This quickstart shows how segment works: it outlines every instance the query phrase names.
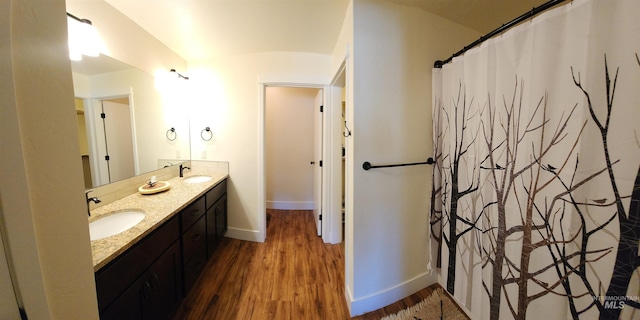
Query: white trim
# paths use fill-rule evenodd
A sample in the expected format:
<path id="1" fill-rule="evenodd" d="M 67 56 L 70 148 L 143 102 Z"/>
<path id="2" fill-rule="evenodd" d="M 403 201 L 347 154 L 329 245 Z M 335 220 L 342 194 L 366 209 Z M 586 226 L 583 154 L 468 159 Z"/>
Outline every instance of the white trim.
<path id="1" fill-rule="evenodd" d="M 335 244 L 343 242 L 342 235 L 343 231 L 342 220 L 342 172 L 341 129 L 343 125 L 341 120 L 342 104 L 342 94 L 341 89 L 343 85 L 337 84 L 343 74 L 346 78 L 346 59 L 338 69 L 330 85 L 325 91 L 325 122 L 324 151 L 326 167 L 323 173 L 323 181 L 328 182 L 323 185 L 323 229 L 324 231 L 322 237 L 324 242 Z"/>
<path id="2" fill-rule="evenodd" d="M 268 86 L 291 87 L 320 88 L 322 88 L 330 83 L 331 79 L 327 76 L 309 75 L 290 75 L 273 74 L 269 75 L 259 75 L 257 80 L 259 84 L 262 84 Z"/>
<path id="3" fill-rule="evenodd" d="M 257 127 L 258 125 L 258 161 L 257 165 L 258 171 L 257 183 L 258 189 L 258 201 L 257 205 L 258 209 L 258 242 L 264 242 L 266 238 L 266 184 L 265 157 L 265 122 L 266 112 L 265 108 L 266 104 L 265 97 L 266 84 L 258 82 L 258 88 L 259 92 L 258 97 L 259 113 Z"/>
<path id="4" fill-rule="evenodd" d="M 247 241 L 258 242 L 264 242 L 264 237 L 262 237 L 259 230 L 251 230 L 236 228 L 229 227 L 226 232 L 225 237 L 241 240 Z"/>
<path id="5" fill-rule="evenodd" d="M 289 210 L 313 210 L 315 206 L 315 202 L 311 201 L 305 201 L 307 202 L 299 201 L 266 201 L 266 209 Z"/>
<path id="6" fill-rule="evenodd" d="M 413 294 L 424 288 L 429 286 L 437 282 L 437 275 L 430 273 L 424 273 L 395 286 L 364 297 L 354 299 L 349 287 L 346 287 L 346 292 L 345 294 L 348 301 L 349 310 L 352 317 L 360 315 L 380 308 L 380 306 L 386 306 Z"/>

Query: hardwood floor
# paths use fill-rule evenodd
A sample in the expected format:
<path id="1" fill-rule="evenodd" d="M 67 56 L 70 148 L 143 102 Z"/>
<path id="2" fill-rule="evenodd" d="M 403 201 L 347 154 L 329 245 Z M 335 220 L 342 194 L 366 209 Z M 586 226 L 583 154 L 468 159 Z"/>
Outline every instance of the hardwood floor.
<path id="1" fill-rule="evenodd" d="M 216 319 L 227 320 L 238 319 L 269 320 L 292 319 L 350 319 L 349 313 L 344 296 L 344 258 L 342 246 L 323 243 L 321 238 L 317 236 L 312 211 L 295 211 L 267 210 L 267 242 L 259 243 L 224 238 L 197 282 L 176 313 L 174 320 L 191 319 Z M 385 315 L 392 314 L 419 302 L 431 293 L 434 288 L 428 287 L 413 295 L 382 309 L 354 318 L 360 320 L 379 319 Z"/>

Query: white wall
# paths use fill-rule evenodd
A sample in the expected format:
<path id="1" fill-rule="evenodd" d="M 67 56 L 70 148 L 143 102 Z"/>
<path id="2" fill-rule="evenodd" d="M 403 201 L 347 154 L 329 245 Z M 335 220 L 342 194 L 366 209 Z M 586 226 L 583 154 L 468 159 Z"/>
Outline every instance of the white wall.
<path id="1" fill-rule="evenodd" d="M 429 235 L 428 221 L 430 185 L 432 170 L 431 166 L 420 166 L 363 170 L 362 163 L 366 161 L 376 164 L 426 161 L 432 150 L 431 107 L 431 69 L 435 60 L 443 59 L 478 37 L 478 33 L 419 9 L 398 5 L 384 0 L 355 0 L 354 5 L 353 50 L 352 54 L 353 76 L 347 80 L 352 89 L 352 97 L 347 91 L 348 122 L 352 123 L 352 136 L 347 153 L 352 155 L 352 172 L 347 177 L 348 192 L 352 192 L 352 198 L 347 203 L 347 211 L 353 214 L 348 220 L 347 234 L 352 234 L 352 257 L 347 253 L 347 278 L 347 292 L 352 314 L 360 314 L 384 306 L 408 295 L 436 281 L 436 277 L 429 269 Z"/>
<path id="2" fill-rule="evenodd" d="M 305 88 L 277 87 L 267 87 L 265 95 L 265 160 L 267 208 L 290 210 L 310 210 L 314 209 L 313 186 L 313 167 L 310 163 L 314 158 L 314 112 L 319 112 L 314 106 L 314 101 L 319 89 Z"/>
<path id="3" fill-rule="evenodd" d="M 3 104 L 0 111 L 0 210 L 3 232 L 7 237 L 10 265 L 15 273 L 15 279 L 22 305 L 30 319 L 98 319 L 98 314 L 92 261 L 83 191 L 84 187 L 76 126 L 71 70 L 66 42 L 65 2 L 61 0 L 2 1 L 0 13 L 0 47 L 2 51 L 0 66 L 4 77 L 0 88 Z"/>

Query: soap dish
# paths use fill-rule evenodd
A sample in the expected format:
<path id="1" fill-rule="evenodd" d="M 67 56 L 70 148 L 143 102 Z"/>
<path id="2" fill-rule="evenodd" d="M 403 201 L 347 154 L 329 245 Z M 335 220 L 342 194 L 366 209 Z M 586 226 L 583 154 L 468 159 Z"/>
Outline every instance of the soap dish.
<path id="1" fill-rule="evenodd" d="M 139 193 L 146 195 L 153 194 L 165 191 L 169 189 L 170 187 L 170 183 L 166 181 L 157 181 L 152 187 L 148 184 L 143 185 L 138 188 Z"/>

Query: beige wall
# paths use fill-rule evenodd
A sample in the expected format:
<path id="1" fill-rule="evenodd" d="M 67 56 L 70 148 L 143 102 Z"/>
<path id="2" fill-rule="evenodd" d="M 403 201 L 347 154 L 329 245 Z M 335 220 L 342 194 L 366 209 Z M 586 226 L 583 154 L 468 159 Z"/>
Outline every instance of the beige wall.
<path id="1" fill-rule="evenodd" d="M 314 158 L 314 111 L 319 112 L 314 106 L 314 100 L 319 90 L 309 88 L 267 87 L 265 97 L 265 154 L 266 194 L 267 208 L 310 210 L 314 209 L 313 188 L 313 167 L 310 163 Z"/>
<path id="2" fill-rule="evenodd" d="M 0 118 L 0 143 L 2 151 L 0 161 L 0 197 L 3 233 L 7 236 L 8 253 L 15 276 L 14 285 L 18 288 L 22 304 L 30 319 L 97 319 L 97 305 L 83 191 L 84 189 L 78 141 L 70 66 L 66 44 L 66 21 L 64 0 L 21 0 L 4 2 L 0 11 L 2 26 L 2 71 L 5 76 L 2 82 L 3 105 Z"/>

